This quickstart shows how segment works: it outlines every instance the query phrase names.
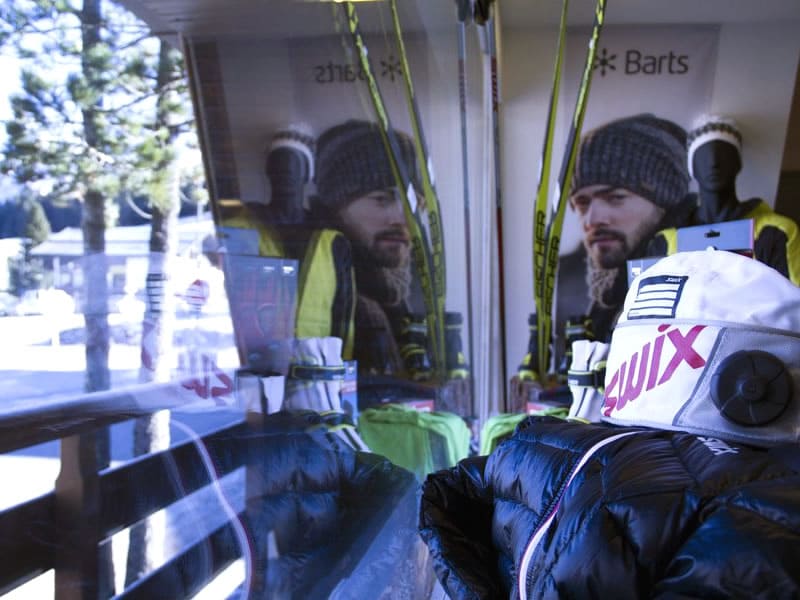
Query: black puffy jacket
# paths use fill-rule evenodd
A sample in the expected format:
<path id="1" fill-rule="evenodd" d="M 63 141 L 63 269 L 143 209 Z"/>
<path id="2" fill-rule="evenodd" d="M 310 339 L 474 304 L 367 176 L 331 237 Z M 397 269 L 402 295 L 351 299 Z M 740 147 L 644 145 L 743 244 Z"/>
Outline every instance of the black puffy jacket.
<path id="1" fill-rule="evenodd" d="M 430 475 L 424 483 L 420 507 L 420 533 L 431 551 L 437 575 L 451 598 L 635 598 L 648 597 L 713 598 L 800 598 L 800 485 L 800 449 L 760 450 L 679 432 L 572 423 L 550 417 L 530 417 L 488 457 L 466 459 L 452 469 Z M 522 572 L 527 594 L 519 594 L 518 573 Z"/>
<path id="2" fill-rule="evenodd" d="M 292 600 L 388 598 L 415 600 L 421 593 L 413 586 L 424 586 L 427 554 L 416 533 L 417 481 L 413 474 L 374 454 L 355 451 L 332 432 L 341 416 L 299 411 L 275 413 L 264 418 L 263 426 L 254 429 L 248 441 L 251 464 L 247 490 L 245 523 L 254 551 L 252 581 L 248 598 Z"/>

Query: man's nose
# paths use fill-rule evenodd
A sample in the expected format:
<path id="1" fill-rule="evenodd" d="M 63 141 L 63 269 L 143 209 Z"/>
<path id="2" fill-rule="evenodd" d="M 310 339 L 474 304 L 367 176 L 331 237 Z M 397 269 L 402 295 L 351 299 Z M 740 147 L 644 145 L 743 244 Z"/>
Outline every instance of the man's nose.
<path id="1" fill-rule="evenodd" d="M 400 224 L 405 225 L 405 216 L 403 208 L 403 200 L 398 197 L 396 197 L 394 201 L 390 203 L 387 209 L 387 218 L 393 226 Z"/>
<path id="2" fill-rule="evenodd" d="M 589 204 L 582 218 L 583 222 L 584 228 L 588 229 L 603 224 L 608 224 L 609 216 L 609 212 L 604 205 L 604 203 L 593 199 Z"/>

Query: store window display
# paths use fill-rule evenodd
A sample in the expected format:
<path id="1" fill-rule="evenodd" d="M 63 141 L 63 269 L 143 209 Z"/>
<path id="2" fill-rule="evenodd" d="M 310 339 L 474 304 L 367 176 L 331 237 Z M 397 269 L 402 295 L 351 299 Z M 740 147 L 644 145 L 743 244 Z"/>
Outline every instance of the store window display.
<path id="1" fill-rule="evenodd" d="M 800 593 L 800 577 L 794 556 L 800 537 L 796 524 L 800 514 L 800 452 L 797 447 L 800 418 L 800 290 L 768 266 L 736 253 L 711 250 L 677 254 L 664 258 L 633 281 L 611 341 L 604 395 L 589 423 L 549 417 L 527 417 L 490 455 L 465 459 L 454 468 L 429 475 L 422 488 L 420 531 L 432 554 L 438 578 L 451 598 L 792 597 Z M 652 304 L 652 290 L 671 286 L 667 301 Z"/>
<path id="2" fill-rule="evenodd" d="M 800 234 L 796 223 L 788 217 L 775 213 L 763 199 L 755 197 L 741 202 L 737 195 L 736 179 L 742 168 L 742 135 L 738 125 L 732 118 L 720 115 L 705 115 L 699 119 L 688 136 L 687 161 L 689 172 L 699 185 L 698 204 L 689 225 L 698 225 L 745 219 L 754 219 L 754 254 L 756 259 L 773 267 L 796 284 L 800 284 Z M 671 254 L 677 250 L 677 238 L 675 229 L 671 228 L 661 232 L 651 245 L 650 253 L 654 255 Z"/>

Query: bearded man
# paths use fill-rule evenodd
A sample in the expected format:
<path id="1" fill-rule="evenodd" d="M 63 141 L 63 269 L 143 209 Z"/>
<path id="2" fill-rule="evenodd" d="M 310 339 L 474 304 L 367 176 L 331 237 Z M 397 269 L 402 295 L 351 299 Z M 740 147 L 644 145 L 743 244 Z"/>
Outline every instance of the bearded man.
<path id="1" fill-rule="evenodd" d="M 583 234 L 583 245 L 586 252 L 586 278 L 590 297 L 589 314 L 596 340 L 608 341 L 625 297 L 627 286 L 626 260 L 645 256 L 648 243 L 656 232 L 666 227 L 678 227 L 684 225 L 696 203 L 696 198 L 688 193 L 689 176 L 686 166 L 686 132 L 678 125 L 650 114 L 640 114 L 610 122 L 587 133 L 582 139 L 573 178 L 570 206 L 578 214 Z"/>
<path id="2" fill-rule="evenodd" d="M 373 122 L 350 120 L 328 129 L 317 139 L 316 195 L 311 198 L 310 207 L 314 220 L 343 232 L 351 243 L 357 293 L 354 354 L 361 373 L 376 374 L 397 374 L 404 369 L 397 341 L 403 320 L 409 313 L 409 298 L 412 280 L 410 264 L 410 235 L 405 219 L 403 205 L 378 126 Z M 409 137 L 400 132 L 395 132 L 402 159 L 415 183 L 419 182 L 413 143 Z"/>

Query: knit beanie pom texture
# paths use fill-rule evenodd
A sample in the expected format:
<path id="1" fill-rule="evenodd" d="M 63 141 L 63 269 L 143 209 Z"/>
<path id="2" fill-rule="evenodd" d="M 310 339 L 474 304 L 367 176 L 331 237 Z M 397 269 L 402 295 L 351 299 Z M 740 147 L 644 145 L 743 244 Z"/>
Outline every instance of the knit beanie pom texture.
<path id="1" fill-rule="evenodd" d="M 317 163 L 316 180 L 317 194 L 313 202 L 329 210 L 338 210 L 354 199 L 374 191 L 395 187 L 397 183 L 378 125 L 369 121 L 351 120 L 328 129 L 317 139 Z M 400 153 L 400 158 L 416 186 L 419 182 L 413 142 L 407 135 L 395 130 Z"/>
<path id="2" fill-rule="evenodd" d="M 572 192 L 591 185 L 607 185 L 626 189 L 650 201 L 666 210 L 681 204 L 688 192 L 689 177 L 685 161 L 686 131 L 675 123 L 649 114 L 640 114 L 610 122 L 589 132 L 584 136 L 577 158 L 572 184 Z"/>

